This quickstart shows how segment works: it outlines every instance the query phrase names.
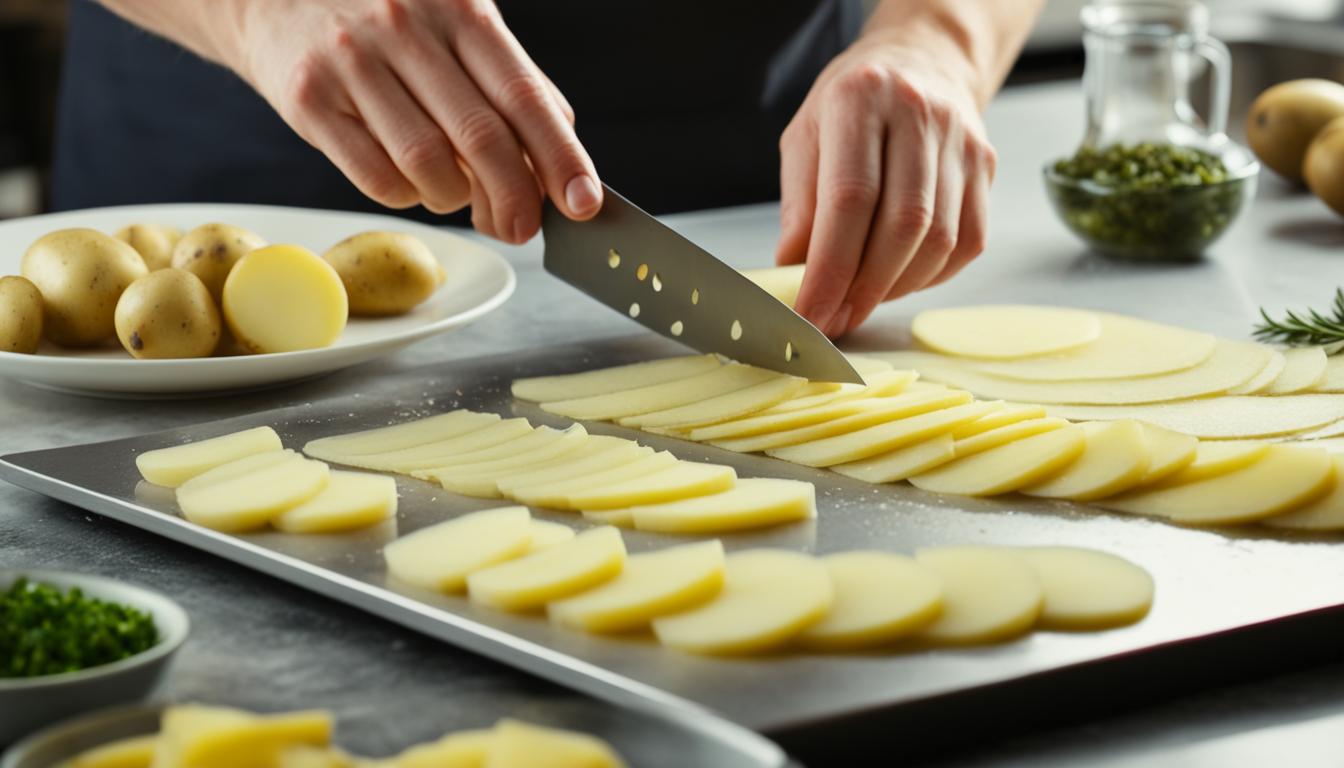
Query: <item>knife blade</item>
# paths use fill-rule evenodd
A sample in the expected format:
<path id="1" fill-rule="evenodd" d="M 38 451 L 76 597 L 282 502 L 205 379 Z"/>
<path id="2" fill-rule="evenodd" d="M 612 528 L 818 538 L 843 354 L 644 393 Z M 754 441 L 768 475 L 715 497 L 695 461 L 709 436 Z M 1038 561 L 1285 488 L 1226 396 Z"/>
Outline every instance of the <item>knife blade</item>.
<path id="1" fill-rule="evenodd" d="M 714 352 L 745 363 L 818 381 L 864 383 L 849 361 L 820 330 L 734 269 L 604 185 L 604 206 L 591 221 L 573 222 L 548 202 L 543 214 L 544 266 L 547 271 L 608 306 L 660 334 L 702 352 Z"/>

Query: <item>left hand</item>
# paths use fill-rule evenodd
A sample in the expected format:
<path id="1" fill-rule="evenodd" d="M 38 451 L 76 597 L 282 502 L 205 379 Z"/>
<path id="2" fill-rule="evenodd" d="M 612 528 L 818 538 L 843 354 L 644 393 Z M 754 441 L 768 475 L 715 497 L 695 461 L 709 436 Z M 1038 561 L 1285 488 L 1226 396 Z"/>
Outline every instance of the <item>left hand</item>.
<path id="1" fill-rule="evenodd" d="M 954 46 L 940 47 L 935 34 L 906 31 L 865 35 L 824 70 L 780 139 L 782 234 L 777 253 L 778 264 L 809 264 L 795 309 L 832 338 L 854 329 L 881 303 L 949 280 L 986 247 L 988 193 L 997 158 L 986 138 L 969 64 Z"/>

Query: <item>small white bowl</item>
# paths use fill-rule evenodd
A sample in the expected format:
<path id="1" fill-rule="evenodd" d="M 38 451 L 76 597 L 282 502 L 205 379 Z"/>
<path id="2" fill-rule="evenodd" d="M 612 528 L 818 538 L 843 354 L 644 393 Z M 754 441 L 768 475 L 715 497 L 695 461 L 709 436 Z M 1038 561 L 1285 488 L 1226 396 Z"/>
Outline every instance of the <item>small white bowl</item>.
<path id="1" fill-rule="evenodd" d="M 117 704 L 142 701 L 154 691 L 166 673 L 170 660 L 186 639 L 190 626 L 188 616 L 178 604 L 159 593 L 107 578 L 76 573 L 34 570 L 0 570 L 0 590 L 5 590 L 20 577 L 66 590 L 78 586 L 86 596 L 134 607 L 152 615 L 160 640 L 146 651 L 118 661 L 72 672 L 25 678 L 0 678 L 0 747 L 44 726 L 76 714 Z"/>

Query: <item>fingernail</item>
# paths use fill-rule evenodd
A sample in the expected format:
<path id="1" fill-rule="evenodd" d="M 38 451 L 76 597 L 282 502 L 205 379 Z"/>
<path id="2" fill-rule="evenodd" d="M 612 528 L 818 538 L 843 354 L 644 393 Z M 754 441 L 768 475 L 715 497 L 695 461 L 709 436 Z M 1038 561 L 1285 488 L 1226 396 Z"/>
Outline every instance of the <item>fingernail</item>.
<path id="1" fill-rule="evenodd" d="M 852 306 L 848 303 L 844 303 L 833 316 L 827 327 L 827 335 L 834 338 L 844 334 L 848 329 L 849 322 L 852 314 Z"/>
<path id="2" fill-rule="evenodd" d="M 566 186 L 565 192 L 567 205 L 573 214 L 583 216 L 596 212 L 601 204 L 601 193 L 592 178 L 585 174 L 581 174 L 571 179 Z"/>

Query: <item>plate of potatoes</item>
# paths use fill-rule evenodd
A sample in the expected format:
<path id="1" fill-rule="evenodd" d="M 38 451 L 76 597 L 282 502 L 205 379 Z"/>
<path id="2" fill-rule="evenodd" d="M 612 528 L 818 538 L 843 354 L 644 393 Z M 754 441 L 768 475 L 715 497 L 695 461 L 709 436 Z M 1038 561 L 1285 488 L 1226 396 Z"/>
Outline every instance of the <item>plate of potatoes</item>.
<path id="1" fill-rule="evenodd" d="M 176 204 L 114 207 L 67 212 L 0 222 L 0 375 L 45 388 L 87 395 L 133 397 L 204 394 L 274 385 L 338 370 L 385 354 L 475 320 L 505 302 L 515 289 L 516 275 L 501 254 L 476 241 L 438 228 L 381 215 L 253 205 Z"/>

